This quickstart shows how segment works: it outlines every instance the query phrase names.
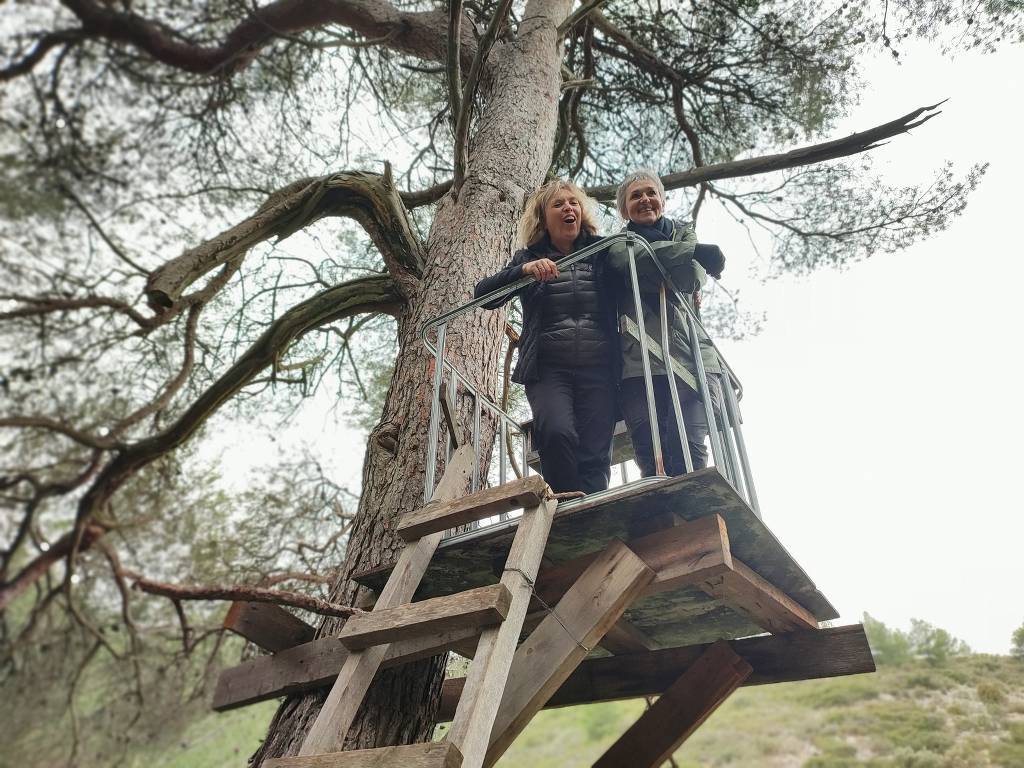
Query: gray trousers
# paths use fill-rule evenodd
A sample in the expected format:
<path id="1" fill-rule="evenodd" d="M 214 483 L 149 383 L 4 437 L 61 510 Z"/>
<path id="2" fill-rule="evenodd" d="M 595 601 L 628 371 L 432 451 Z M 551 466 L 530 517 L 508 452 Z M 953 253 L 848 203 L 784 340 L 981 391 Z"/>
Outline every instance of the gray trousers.
<path id="1" fill-rule="evenodd" d="M 642 376 L 622 380 L 620 387 L 620 407 L 632 441 L 636 461 L 644 478 L 657 474 L 644 380 Z M 670 477 L 686 473 L 684 457 L 666 375 L 656 375 L 652 377 L 657 413 L 657 420 L 665 471 Z M 677 381 L 686 438 L 695 471 L 707 466 L 708 452 L 705 442 L 710 431 L 703 402 L 692 390 Z M 709 374 L 708 379 L 715 408 L 720 407 L 721 397 L 717 376 Z"/>

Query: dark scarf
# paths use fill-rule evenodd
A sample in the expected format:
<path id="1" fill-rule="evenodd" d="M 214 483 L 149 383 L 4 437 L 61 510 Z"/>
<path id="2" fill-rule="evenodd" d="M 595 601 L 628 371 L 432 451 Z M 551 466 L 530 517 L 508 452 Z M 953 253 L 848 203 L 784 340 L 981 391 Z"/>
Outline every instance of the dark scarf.
<path id="1" fill-rule="evenodd" d="M 672 220 L 662 215 L 653 225 L 647 225 L 636 223 L 631 221 L 627 223 L 627 230 L 634 232 L 640 235 L 649 242 L 664 241 L 671 241 L 674 226 Z"/>

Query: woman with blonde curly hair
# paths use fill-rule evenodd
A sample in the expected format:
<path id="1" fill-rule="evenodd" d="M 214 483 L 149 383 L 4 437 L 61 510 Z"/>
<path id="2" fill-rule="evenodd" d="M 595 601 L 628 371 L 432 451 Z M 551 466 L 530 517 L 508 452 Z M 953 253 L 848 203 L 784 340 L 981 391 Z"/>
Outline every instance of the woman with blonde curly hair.
<path id="1" fill-rule="evenodd" d="M 529 196 L 519 227 L 519 249 L 505 269 L 477 283 L 474 296 L 480 297 L 530 275 L 536 280 L 520 290 L 483 305 L 494 310 L 518 295 L 524 311 L 518 361 L 511 380 L 524 384 L 534 417 L 534 437 L 544 478 L 556 492 L 571 491 L 595 492 L 607 488 L 610 472 L 610 450 L 616 415 L 619 351 L 612 277 L 606 273 L 603 252 L 559 271 L 555 261 L 598 240 L 592 209 L 593 201 L 575 184 L 557 178 L 539 188 Z"/>

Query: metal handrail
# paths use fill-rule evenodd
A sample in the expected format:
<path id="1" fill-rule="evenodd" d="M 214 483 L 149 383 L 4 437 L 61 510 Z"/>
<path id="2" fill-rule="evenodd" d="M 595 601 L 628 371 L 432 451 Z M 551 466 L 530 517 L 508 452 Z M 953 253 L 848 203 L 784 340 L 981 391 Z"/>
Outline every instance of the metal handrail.
<path id="1" fill-rule="evenodd" d="M 674 360 L 668 331 L 666 290 L 671 290 L 686 317 L 690 349 L 697 374 L 698 393 L 704 405 L 713 457 L 716 465 L 759 514 L 758 503 L 742 433 L 738 401 L 742 398 L 743 386 L 682 292 L 678 290 L 650 244 L 638 234 L 624 230 L 585 247 L 557 261 L 560 271 L 619 242 L 626 243 L 643 368 L 657 473 L 664 474 L 648 343 L 661 353 L 672 399 L 672 404 L 687 473 L 693 469 L 676 382 L 677 375 L 670 364 Z M 536 280 L 530 275 L 459 306 L 425 323 L 420 332 L 421 340 L 435 358 L 435 364 L 425 479 L 424 500 L 429 502 L 433 493 L 437 445 L 440 433 L 440 389 L 446 368 L 450 369 L 453 392 L 460 381 L 474 398 L 473 439 L 475 458 L 472 489 L 477 491 L 480 481 L 481 416 L 484 409 L 494 414 L 500 423 L 499 480 L 505 481 L 505 435 L 509 429 L 520 434 L 523 440 L 523 472 L 528 473 L 526 437 L 520 424 L 486 396 L 444 356 L 446 330 L 449 322 L 473 310 L 518 291 Z M 647 335 L 636 267 L 636 247 L 652 259 L 662 278 L 659 293 L 660 345 Z M 709 343 L 718 356 L 727 379 L 720 407 L 721 427 L 715 417 L 714 398 L 701 353 L 701 341 Z M 436 329 L 436 346 L 429 338 L 430 329 Z"/>

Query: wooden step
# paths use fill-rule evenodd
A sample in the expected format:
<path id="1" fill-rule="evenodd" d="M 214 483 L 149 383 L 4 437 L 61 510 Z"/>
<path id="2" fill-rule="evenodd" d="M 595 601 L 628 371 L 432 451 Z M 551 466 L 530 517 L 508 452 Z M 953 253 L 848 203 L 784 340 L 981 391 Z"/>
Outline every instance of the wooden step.
<path id="1" fill-rule="evenodd" d="M 294 757 L 271 758 L 263 762 L 262 768 L 460 768 L 463 762 L 462 756 L 454 745 L 446 742 L 437 742 L 379 748 Z"/>
<path id="2" fill-rule="evenodd" d="M 350 650 L 359 650 L 373 646 L 431 634 L 439 634 L 470 627 L 477 628 L 501 622 L 507 615 L 512 596 L 504 584 L 495 584 L 445 596 L 357 615 L 348 620 L 338 638 Z"/>
<path id="3" fill-rule="evenodd" d="M 419 509 L 403 516 L 397 528 L 398 535 L 406 541 L 413 541 L 432 533 L 443 531 L 464 525 L 502 513 L 506 513 L 519 509 L 536 507 L 543 498 L 547 485 L 541 476 L 534 475 L 480 491 L 454 500 L 430 503 Z"/>
<path id="4" fill-rule="evenodd" d="M 236 601 L 231 606 L 224 620 L 223 627 L 240 635 L 261 648 L 274 653 L 312 641 L 315 636 L 315 628 L 283 608 L 272 603 Z"/>

